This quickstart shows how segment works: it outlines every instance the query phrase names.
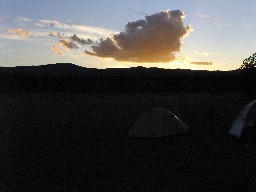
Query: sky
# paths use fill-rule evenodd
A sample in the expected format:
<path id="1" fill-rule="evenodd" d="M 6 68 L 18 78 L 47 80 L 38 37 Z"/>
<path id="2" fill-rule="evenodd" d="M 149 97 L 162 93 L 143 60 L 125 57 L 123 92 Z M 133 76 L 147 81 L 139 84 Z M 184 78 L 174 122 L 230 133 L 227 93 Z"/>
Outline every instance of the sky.
<path id="1" fill-rule="evenodd" d="M 0 0 L 0 65 L 5 67 L 41 65 L 66 62 L 89 68 L 124 68 L 140 66 L 173 69 L 212 70 L 231 70 L 238 69 L 242 64 L 243 60 L 256 52 L 256 27 L 254 19 L 256 18 L 256 5 L 255 0 L 172 0 L 107 0 L 72 0 L 46 0 L 42 1 L 28 0 Z"/>

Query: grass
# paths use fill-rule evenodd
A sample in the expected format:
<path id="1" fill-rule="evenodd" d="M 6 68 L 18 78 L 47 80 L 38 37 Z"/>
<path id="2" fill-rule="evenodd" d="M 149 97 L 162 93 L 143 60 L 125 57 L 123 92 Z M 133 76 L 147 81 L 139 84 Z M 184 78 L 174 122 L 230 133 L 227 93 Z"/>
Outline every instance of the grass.
<path id="1" fill-rule="evenodd" d="M 235 117 L 249 100 L 246 96 L 233 94 L 223 95 L 213 95 L 201 93 L 195 94 L 127 94 L 93 95 L 43 94 L 20 94 L 16 95 L 0 94 L 0 124 L 1 130 L 0 143 L 3 154 L 0 158 L 2 167 L 0 171 L 1 182 L 0 191 L 204 191 L 208 190 L 223 191 L 245 189 L 249 191 L 256 191 L 256 184 L 253 178 L 255 171 L 255 157 L 256 153 L 255 142 L 251 141 L 238 141 L 227 136 L 227 132 Z M 189 134 L 185 135 L 159 139 L 134 139 L 128 137 L 128 133 L 139 116 L 155 107 L 162 107 L 168 109 L 180 117 L 190 128 Z"/>

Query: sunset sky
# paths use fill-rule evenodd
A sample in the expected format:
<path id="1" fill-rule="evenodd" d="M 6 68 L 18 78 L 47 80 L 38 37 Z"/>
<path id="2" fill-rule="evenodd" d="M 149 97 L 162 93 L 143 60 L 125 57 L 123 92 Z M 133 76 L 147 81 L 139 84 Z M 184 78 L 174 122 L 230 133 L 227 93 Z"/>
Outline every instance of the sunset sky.
<path id="1" fill-rule="evenodd" d="M 133 0 L 129 1 L 123 0 L 76 0 L 72 1 L 64 0 L 45 0 L 41 1 L 31 0 L 0 0 L 0 66 L 20 66 L 41 65 L 52 63 L 70 62 L 87 68 L 106 68 L 143 66 L 148 67 L 192 69 L 221 70 L 231 70 L 239 68 L 243 60 L 256 52 L 256 27 L 255 23 L 256 13 L 256 5 L 255 0 L 173 0 Z"/>

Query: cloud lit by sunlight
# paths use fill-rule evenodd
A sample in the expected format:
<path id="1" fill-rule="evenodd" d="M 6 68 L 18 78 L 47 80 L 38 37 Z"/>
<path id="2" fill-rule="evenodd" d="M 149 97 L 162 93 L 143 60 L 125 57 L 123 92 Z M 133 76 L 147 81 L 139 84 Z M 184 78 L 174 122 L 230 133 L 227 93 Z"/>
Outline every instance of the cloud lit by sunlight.
<path id="1" fill-rule="evenodd" d="M 195 54 L 201 56 L 206 56 L 207 57 L 208 56 L 217 55 L 217 53 L 213 53 L 204 51 L 205 52 L 194 51 Z"/>
<path id="2" fill-rule="evenodd" d="M 61 51 L 63 50 L 61 50 L 55 45 L 54 44 L 51 48 L 52 52 L 53 51 L 58 55 L 64 56 L 63 55 L 65 54 Z"/>
<path id="3" fill-rule="evenodd" d="M 21 28 L 16 28 L 12 29 L 9 29 L 8 32 L 10 33 L 14 33 L 19 36 L 22 37 L 27 37 L 32 35 L 32 31 L 27 31 Z"/>
<path id="4" fill-rule="evenodd" d="M 108 57 L 113 58 L 117 61 L 130 62 L 152 63 L 156 63 L 160 62 L 167 63 L 175 60 L 175 56 L 174 52 L 179 52 L 182 45 L 182 39 L 186 36 L 193 30 L 191 26 L 192 25 L 184 26 L 183 21 L 185 15 L 182 11 L 178 10 L 174 10 L 172 11 L 168 10 L 167 11 L 163 11 L 151 15 L 145 16 L 145 20 L 140 20 L 133 22 L 129 22 L 125 27 L 125 31 L 107 38 L 105 40 L 101 40 L 93 45 L 92 46 L 92 51 L 86 50 L 85 49 L 85 53 L 89 55 L 101 57 L 106 58 Z"/>
<path id="5" fill-rule="evenodd" d="M 65 38 L 66 36 L 61 34 L 58 32 L 51 32 L 50 31 L 49 36 L 61 38 Z"/>
<path id="6" fill-rule="evenodd" d="M 59 45 L 65 47 L 69 49 L 78 49 L 79 48 L 74 42 L 70 41 L 65 38 L 64 39 L 60 39 L 59 42 L 60 42 Z"/>
<path id="7" fill-rule="evenodd" d="M 37 26 L 43 28 L 50 27 L 55 28 L 60 30 L 64 30 L 76 32 L 81 32 L 91 34 L 97 34 L 98 36 L 105 37 L 109 36 L 110 34 L 114 34 L 118 32 L 116 31 L 104 28 L 99 27 L 95 27 L 84 25 L 72 24 L 71 22 L 63 23 L 56 20 L 40 20 L 34 24 Z"/>

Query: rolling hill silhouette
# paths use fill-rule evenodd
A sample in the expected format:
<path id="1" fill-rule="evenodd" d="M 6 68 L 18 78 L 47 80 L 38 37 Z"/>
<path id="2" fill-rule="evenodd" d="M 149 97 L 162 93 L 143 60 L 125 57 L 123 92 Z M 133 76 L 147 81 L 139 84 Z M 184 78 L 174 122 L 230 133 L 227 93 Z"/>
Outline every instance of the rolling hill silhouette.
<path id="1" fill-rule="evenodd" d="M 256 79 L 256 69 L 225 71 L 211 71 L 201 70 L 179 69 L 146 68 L 141 66 L 129 68 L 114 68 L 100 69 L 83 67 L 70 63 L 58 63 L 56 64 L 52 64 L 36 66 L 0 67 L 0 92 L 4 93 L 9 92 L 50 92 L 75 94 L 80 93 L 147 93 L 151 92 L 158 93 L 202 92 L 217 93 L 245 93 L 252 96 L 255 95 Z"/>

